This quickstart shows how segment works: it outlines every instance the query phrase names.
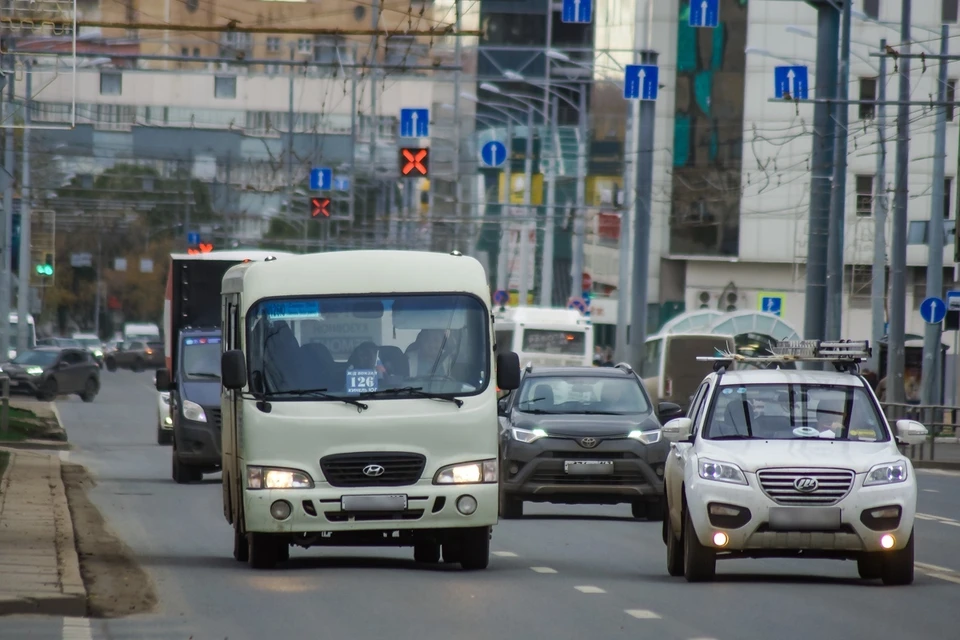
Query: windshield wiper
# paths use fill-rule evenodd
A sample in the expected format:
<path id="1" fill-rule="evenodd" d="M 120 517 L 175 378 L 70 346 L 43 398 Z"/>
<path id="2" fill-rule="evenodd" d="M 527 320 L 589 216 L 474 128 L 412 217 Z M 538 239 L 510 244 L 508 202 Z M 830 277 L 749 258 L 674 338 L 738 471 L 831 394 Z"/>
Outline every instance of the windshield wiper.
<path id="1" fill-rule="evenodd" d="M 618 412 L 595 410 L 584 410 L 580 411 L 569 411 L 565 413 L 573 415 L 623 415 L 622 413 Z"/>
<path id="2" fill-rule="evenodd" d="M 368 392 L 360 394 L 360 398 L 370 398 L 382 395 L 391 394 L 406 394 L 427 399 L 436 399 L 449 401 L 455 403 L 459 409 L 464 404 L 461 399 L 444 394 L 426 392 L 422 390 L 422 387 L 401 387 L 399 388 L 391 388 Z"/>
<path id="3" fill-rule="evenodd" d="M 300 396 L 311 396 L 340 401 L 358 407 L 359 410 L 369 409 L 368 405 L 352 398 L 334 395 L 326 393 L 328 389 L 324 388 L 322 389 L 310 389 L 288 390 L 269 392 L 269 396 L 287 395 Z"/>
<path id="4" fill-rule="evenodd" d="M 726 435 L 710 436 L 706 439 L 711 440 L 746 440 L 755 439 L 753 436 L 744 434 L 733 434 L 731 435 Z"/>
<path id="5" fill-rule="evenodd" d="M 540 409 L 521 409 L 521 412 L 530 414 L 541 415 L 560 415 L 564 412 L 551 411 Z"/>
<path id="6" fill-rule="evenodd" d="M 187 377 L 202 378 L 220 379 L 220 375 L 215 373 L 203 372 L 187 372 Z"/>

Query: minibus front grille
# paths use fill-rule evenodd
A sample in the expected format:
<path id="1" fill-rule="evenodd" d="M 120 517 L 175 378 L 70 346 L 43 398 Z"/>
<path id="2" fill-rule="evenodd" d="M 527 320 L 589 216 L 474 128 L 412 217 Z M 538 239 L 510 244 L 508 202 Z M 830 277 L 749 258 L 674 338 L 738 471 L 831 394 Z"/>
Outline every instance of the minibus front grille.
<path id="1" fill-rule="evenodd" d="M 422 454 L 399 452 L 362 452 L 360 453 L 338 454 L 326 456 L 320 459 L 320 467 L 325 479 L 332 487 L 382 487 L 414 485 L 421 477 L 427 460 Z"/>

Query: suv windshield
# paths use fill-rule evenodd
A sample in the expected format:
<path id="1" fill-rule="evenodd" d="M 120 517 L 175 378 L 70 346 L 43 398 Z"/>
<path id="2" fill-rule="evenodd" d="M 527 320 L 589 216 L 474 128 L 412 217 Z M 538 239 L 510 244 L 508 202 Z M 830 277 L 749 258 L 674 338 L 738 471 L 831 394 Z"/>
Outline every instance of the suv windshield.
<path id="1" fill-rule="evenodd" d="M 53 364 L 59 355 L 59 351 L 44 351 L 35 350 L 28 351 L 18 355 L 12 362 L 21 365 L 32 365 L 46 367 Z"/>
<path id="2" fill-rule="evenodd" d="M 520 412 L 562 414 L 642 414 L 650 411 L 650 405 L 636 377 L 578 376 L 537 376 L 526 378 L 519 392 L 517 407 Z"/>
<path id="3" fill-rule="evenodd" d="M 863 387 L 810 384 L 747 384 L 721 386 L 703 434 L 706 439 L 738 438 L 765 439 L 796 439 L 819 438 L 876 442 L 890 440 L 884 421 Z"/>
<path id="4" fill-rule="evenodd" d="M 482 392 L 490 382 L 489 313 L 477 297 L 463 294 L 387 295 L 287 298 L 261 301 L 251 307 L 247 315 L 250 382 L 253 391 L 275 397 L 313 401 L 323 398 L 312 392 L 324 392 L 327 400 L 374 393 L 376 398 L 412 398 L 414 390 L 425 394 L 470 395 Z"/>
<path id="5" fill-rule="evenodd" d="M 184 339 L 182 354 L 182 371 L 187 379 L 201 379 L 220 380 L 221 337 L 189 337 Z"/>

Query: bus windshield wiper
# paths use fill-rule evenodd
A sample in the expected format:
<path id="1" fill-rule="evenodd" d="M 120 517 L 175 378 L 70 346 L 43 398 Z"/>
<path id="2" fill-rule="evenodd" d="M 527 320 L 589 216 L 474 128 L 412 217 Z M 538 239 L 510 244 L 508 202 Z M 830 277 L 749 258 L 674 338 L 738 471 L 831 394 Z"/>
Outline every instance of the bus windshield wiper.
<path id="1" fill-rule="evenodd" d="M 361 402 L 353 398 L 334 395 L 326 393 L 328 389 L 325 388 L 321 389 L 304 389 L 276 391 L 271 392 L 267 395 L 274 396 L 282 395 L 305 396 L 311 396 L 340 401 L 358 407 L 358 410 L 364 410 L 370 407 L 366 404 Z"/>
<path id="2" fill-rule="evenodd" d="M 188 377 L 217 379 L 218 381 L 221 377 L 220 374 L 213 373 L 207 372 L 187 372 L 186 374 Z"/>
<path id="3" fill-rule="evenodd" d="M 459 409 L 464 404 L 461 399 L 444 394 L 427 392 L 423 391 L 422 387 L 401 387 L 399 388 L 391 388 L 368 392 L 360 394 L 360 398 L 370 398 L 390 394 L 397 394 L 395 395 L 405 394 L 427 399 L 436 399 L 449 401 L 455 403 Z"/>

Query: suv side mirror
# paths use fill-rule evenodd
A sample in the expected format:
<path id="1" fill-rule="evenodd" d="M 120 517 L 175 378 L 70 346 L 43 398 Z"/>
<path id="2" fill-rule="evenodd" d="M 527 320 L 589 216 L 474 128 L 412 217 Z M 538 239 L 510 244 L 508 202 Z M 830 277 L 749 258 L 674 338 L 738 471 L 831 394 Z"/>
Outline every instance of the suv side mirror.
<path id="1" fill-rule="evenodd" d="M 676 418 L 683 417 L 684 412 L 681 406 L 675 403 L 669 402 L 659 402 L 657 408 L 657 415 L 661 423 L 672 420 Z"/>
<path id="2" fill-rule="evenodd" d="M 665 439 L 672 442 L 682 441 L 688 439 L 692 432 L 693 423 L 691 419 L 686 417 L 671 419 L 662 427 L 662 434 Z"/>
<path id="3" fill-rule="evenodd" d="M 496 357 L 497 379 L 497 386 L 502 390 L 513 390 L 518 388 L 520 383 L 520 367 L 519 356 L 514 352 L 507 352 L 503 353 L 498 353 Z"/>
<path id="4" fill-rule="evenodd" d="M 924 443 L 929 434 L 927 428 L 921 423 L 917 421 L 906 419 L 897 420 L 896 427 L 896 432 L 901 441 L 910 445 L 920 444 Z"/>
<path id="5" fill-rule="evenodd" d="M 221 357 L 221 378 L 223 387 L 232 390 L 238 390 L 243 388 L 247 383 L 247 375 L 244 355 L 241 350 L 231 350 L 223 353 Z"/>
<path id="6" fill-rule="evenodd" d="M 170 390 L 171 383 L 170 378 L 169 371 L 164 368 L 156 370 L 156 375 L 155 386 L 157 391 L 162 392 L 166 392 Z"/>

